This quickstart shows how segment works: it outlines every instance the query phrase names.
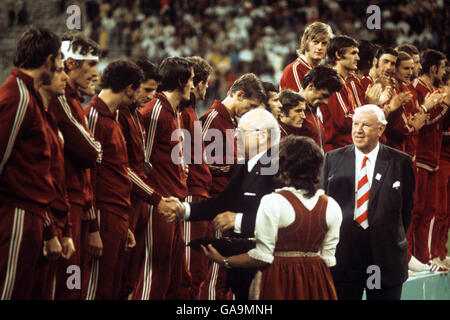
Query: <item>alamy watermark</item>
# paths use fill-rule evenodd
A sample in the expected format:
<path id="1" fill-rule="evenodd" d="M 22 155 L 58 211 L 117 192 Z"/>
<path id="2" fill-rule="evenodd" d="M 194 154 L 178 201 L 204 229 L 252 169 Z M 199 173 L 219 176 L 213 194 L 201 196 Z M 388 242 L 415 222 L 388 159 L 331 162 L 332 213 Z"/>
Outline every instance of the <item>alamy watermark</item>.
<path id="1" fill-rule="evenodd" d="M 66 284 L 67 288 L 71 290 L 76 289 L 81 289 L 81 271 L 79 266 L 77 265 L 71 265 L 67 267 L 66 272 L 69 275 L 66 281 Z"/>
<path id="2" fill-rule="evenodd" d="M 81 30 L 81 10 L 79 6 L 77 5 L 70 5 L 67 9 L 66 11 L 69 16 L 66 21 L 66 25 L 69 30 L 78 29 L 76 30 Z"/>
<path id="3" fill-rule="evenodd" d="M 369 30 L 380 29 L 381 29 L 381 10 L 379 6 L 375 5 L 369 5 L 366 10 L 366 14 L 370 14 L 371 15 L 367 18 L 366 25 Z"/>

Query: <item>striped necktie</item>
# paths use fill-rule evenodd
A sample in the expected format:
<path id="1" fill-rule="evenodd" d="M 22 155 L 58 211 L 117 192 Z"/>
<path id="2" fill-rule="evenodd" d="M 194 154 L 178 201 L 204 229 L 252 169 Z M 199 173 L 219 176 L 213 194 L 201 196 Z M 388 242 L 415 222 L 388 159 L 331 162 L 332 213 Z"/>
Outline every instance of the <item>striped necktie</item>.
<path id="1" fill-rule="evenodd" d="M 363 229 L 367 229 L 369 225 L 368 224 L 368 207 L 370 191 L 370 187 L 368 178 L 367 173 L 367 168 L 366 164 L 369 157 L 364 156 L 362 164 L 360 171 L 359 170 L 357 193 L 357 209 L 354 218 L 356 222 L 360 224 Z"/>

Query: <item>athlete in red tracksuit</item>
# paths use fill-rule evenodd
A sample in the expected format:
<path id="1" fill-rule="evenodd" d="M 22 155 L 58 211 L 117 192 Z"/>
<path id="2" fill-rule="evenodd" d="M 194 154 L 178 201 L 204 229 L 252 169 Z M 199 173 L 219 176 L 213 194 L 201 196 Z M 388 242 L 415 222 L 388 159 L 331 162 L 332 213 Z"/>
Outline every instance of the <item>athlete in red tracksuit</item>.
<path id="1" fill-rule="evenodd" d="M 50 207 L 57 197 L 57 191 L 52 173 L 52 143 L 51 130 L 46 117 L 41 97 L 34 87 L 35 79 L 14 67 L 10 76 L 0 88 L 0 204 L 0 223 L 1 227 L 0 238 L 0 299 L 29 299 L 35 282 L 39 258 L 42 253 L 42 244 L 44 240 L 54 239 L 57 234 L 55 223 L 51 220 Z"/>
<path id="2" fill-rule="evenodd" d="M 129 212 L 129 228 L 134 234 L 139 224 L 138 233 L 139 237 L 136 237 L 136 247 L 126 254 L 126 261 L 122 288 L 120 294 L 122 299 L 127 299 L 128 295 L 133 292 L 144 270 L 145 242 L 145 230 L 148 224 L 148 204 L 157 206 L 161 197 L 157 192 L 153 191 L 153 196 L 142 192 L 142 187 L 152 189 L 145 182 L 147 179 L 144 150 L 145 142 L 145 135 L 144 124 L 139 111 L 139 106 L 136 102 L 129 106 L 118 110 L 118 119 L 126 142 L 128 158 L 128 164 L 134 174 L 130 176 L 133 186 L 131 194 L 131 206 Z M 135 179 L 136 175 L 139 179 Z"/>
<path id="3" fill-rule="evenodd" d="M 163 93 L 156 93 L 155 98 L 140 110 L 147 134 L 145 146 L 145 153 L 146 161 L 151 163 L 153 168 L 147 176 L 147 181 L 149 185 L 163 196 L 172 196 L 182 200 L 188 195 L 185 170 L 183 161 L 182 136 L 176 134 L 181 127 L 181 117 L 178 110 L 174 109 Z M 190 284 L 184 283 L 191 281 L 185 264 L 182 222 L 167 223 L 155 207 L 151 206 L 149 210 L 149 219 L 146 240 L 148 244 L 145 259 L 144 277 L 142 284 L 136 290 L 135 298 L 144 300 L 155 299 L 191 299 Z"/>
<path id="4" fill-rule="evenodd" d="M 100 53 L 98 44 L 78 33 L 71 32 L 62 36 L 61 50 L 64 56 L 64 67 L 68 77 L 64 95 L 53 99 L 49 105 L 50 112 L 55 116 L 65 141 L 65 167 L 67 188 L 71 210 L 73 239 L 76 251 L 69 260 L 62 260 L 58 276 L 56 291 L 56 299 L 76 300 L 86 298 L 86 290 L 88 286 L 91 262 L 92 257 L 98 258 L 102 246 L 100 238 L 98 224 L 93 207 L 93 192 L 90 175 L 90 169 L 95 166 L 96 161 L 101 161 L 101 145 L 93 137 L 87 126 L 87 121 L 82 104 L 84 100 L 81 94 L 94 95 L 93 80 L 98 77 L 97 67 Z M 67 287 L 66 281 L 68 277 L 67 268 L 72 265 L 80 266 L 81 272 L 81 289 Z"/>
<path id="5" fill-rule="evenodd" d="M 447 113 L 444 123 L 447 128 L 443 133 L 443 137 L 440 158 L 438 176 L 438 189 L 439 199 L 437 211 L 433 225 L 431 243 L 431 259 L 437 258 L 439 259 L 448 261 L 447 254 L 448 251 L 446 245 L 448 238 L 448 232 L 450 225 L 450 216 L 448 212 L 450 205 L 450 127 L 450 113 Z"/>
<path id="6" fill-rule="evenodd" d="M 67 85 L 65 95 L 52 100 L 50 104 L 49 109 L 58 121 L 58 125 L 64 137 L 65 143 L 64 153 L 66 182 L 71 211 L 74 244 L 76 249 L 71 259 L 67 261 L 66 268 L 62 267 L 61 272 L 61 280 L 56 290 L 56 299 L 76 300 L 82 298 L 81 291 L 88 286 L 88 277 L 83 276 L 89 274 L 91 256 L 87 252 L 88 234 L 99 230 L 94 210 L 92 210 L 93 194 L 90 169 L 94 166 L 97 160 L 101 162 L 101 144 L 96 141 L 87 127 L 87 120 L 82 105 L 82 99 L 73 88 Z M 74 289 L 68 289 L 64 279 L 68 277 L 65 269 L 71 265 L 79 265 L 82 272 L 81 290 Z"/>
<path id="7" fill-rule="evenodd" d="M 191 93 L 191 99 L 190 104 L 183 109 L 181 113 L 183 128 L 189 132 L 190 137 L 190 141 L 185 140 L 186 143 L 190 142 L 190 146 L 184 148 L 189 170 L 187 181 L 188 189 L 188 196 L 185 201 L 190 202 L 197 201 L 201 201 L 210 197 L 209 192 L 212 182 L 212 177 L 204 157 L 204 146 L 202 136 L 202 126 L 197 116 L 195 105 L 195 95 Z M 192 283 L 195 293 L 195 297 L 198 294 L 200 286 L 207 274 L 209 265 L 209 261 L 200 251 L 192 250 L 188 245 L 185 252 L 187 269 L 192 274 Z M 194 222 L 184 221 L 184 240 L 187 245 L 192 240 L 208 236 L 208 222 L 204 221 Z"/>
<path id="8" fill-rule="evenodd" d="M 231 170 L 236 161 L 237 150 L 234 135 L 234 131 L 237 127 L 237 121 L 235 117 L 230 115 L 229 111 L 219 100 L 215 100 L 213 104 L 210 108 L 200 119 L 203 127 L 202 130 L 203 139 L 207 156 L 207 161 L 212 177 L 212 182 L 210 190 L 211 197 L 217 196 L 227 185 L 231 177 Z M 227 300 L 231 299 L 232 295 L 231 291 L 226 287 L 226 269 L 221 267 L 214 262 L 210 267 L 204 283 L 200 286 L 199 299 L 204 300 Z M 207 131 L 213 129 L 221 133 L 222 141 L 222 153 L 223 157 L 214 162 L 210 157 L 208 160 L 208 155 L 214 157 L 218 156 L 212 152 L 207 152 L 209 145 L 213 145 L 212 131 Z M 210 223 L 210 235 L 214 233 L 218 237 L 222 236 L 221 232 L 215 231 L 212 223 Z"/>
<path id="9" fill-rule="evenodd" d="M 313 68 L 319 65 L 322 60 L 326 57 L 326 47 L 333 35 L 331 27 L 324 23 L 317 21 L 307 25 L 299 43 L 299 49 L 297 50 L 298 58 L 285 67 L 280 82 L 280 90 L 292 89 L 295 92 L 300 92 L 305 74 Z"/>
<path id="10" fill-rule="evenodd" d="M 55 189 L 55 199 L 50 203 L 48 212 L 50 217 L 54 223 L 56 232 L 60 242 L 62 245 L 64 237 L 67 239 L 72 238 L 72 221 L 70 213 L 70 206 L 67 193 L 64 159 L 64 139 L 58 128 L 57 122 L 53 114 L 45 107 L 44 112 L 48 125 L 47 133 L 51 143 L 51 165 L 50 169 L 52 176 Z M 57 278 L 57 273 L 58 267 L 66 261 L 61 257 L 56 261 L 49 260 L 41 253 L 37 269 L 36 281 L 33 288 L 32 299 L 41 300 L 55 300 L 55 290 L 60 281 L 66 287 L 66 280 Z"/>
<path id="11" fill-rule="evenodd" d="M 97 165 L 92 174 L 96 214 L 99 222 L 100 232 L 104 247 L 102 256 L 99 261 L 95 261 L 91 275 L 94 279 L 93 285 L 88 288 L 88 298 L 103 299 L 118 299 L 120 290 L 123 272 L 125 252 L 130 235 L 129 227 L 130 195 L 132 190 L 136 185 L 139 193 L 153 204 L 159 204 L 160 196 L 147 186 L 133 170 L 129 167 L 126 144 L 118 118 L 117 112 L 113 113 L 99 96 L 95 96 L 86 110 L 88 117 L 89 127 L 95 138 L 102 144 L 103 154 L 101 163 Z M 108 67 L 114 68 L 125 61 L 112 62 Z M 127 104 L 132 102 L 128 100 Z"/>
<path id="12" fill-rule="evenodd" d="M 424 126 L 420 129 L 417 140 L 416 159 L 416 182 L 415 203 L 412 220 L 408 232 L 408 243 L 411 247 L 412 254 L 423 263 L 428 263 L 430 259 L 430 254 L 428 246 L 429 238 L 430 223 L 432 219 L 436 214 L 437 206 L 439 161 L 442 144 L 442 120 L 449 107 L 444 104 L 440 104 L 429 111 L 429 119 Z M 418 78 L 413 81 L 410 86 L 419 104 L 422 105 L 427 94 L 433 92 L 434 88 L 430 87 Z"/>
<path id="13" fill-rule="evenodd" d="M 87 291 L 87 299 L 117 299 L 120 287 L 123 265 L 124 251 L 127 243 L 128 231 L 128 214 L 130 206 L 130 200 L 131 184 L 127 174 L 128 160 L 126 150 L 126 146 L 121 129 L 116 117 L 101 98 L 96 95 L 90 103 L 86 110 L 90 130 L 94 135 L 95 139 L 101 143 L 103 148 L 102 162 L 92 170 L 92 178 L 94 190 L 94 205 L 99 225 L 101 238 L 104 246 L 101 258 L 93 261 L 91 275 L 94 279 L 89 284 Z"/>

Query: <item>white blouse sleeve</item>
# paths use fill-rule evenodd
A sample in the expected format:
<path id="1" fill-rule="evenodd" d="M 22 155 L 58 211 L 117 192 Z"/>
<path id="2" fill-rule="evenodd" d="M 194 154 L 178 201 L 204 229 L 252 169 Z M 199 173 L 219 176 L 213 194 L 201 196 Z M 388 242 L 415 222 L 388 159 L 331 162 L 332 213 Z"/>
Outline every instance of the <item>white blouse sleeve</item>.
<path id="1" fill-rule="evenodd" d="M 322 258 L 329 268 L 336 265 L 336 260 L 335 255 L 336 247 L 339 241 L 339 236 L 340 228 L 342 220 L 342 212 L 340 207 L 336 201 L 332 198 L 328 196 L 328 201 L 326 215 L 326 220 L 328 228 L 328 231 L 325 236 L 322 246 L 320 254 Z"/>
<path id="2" fill-rule="evenodd" d="M 249 256 L 254 259 L 268 263 L 272 263 L 274 258 L 273 256 L 275 245 L 277 241 L 278 229 L 285 226 L 293 221 L 295 217 L 295 213 L 292 207 L 286 199 L 282 195 L 271 193 L 273 194 L 266 195 L 262 198 L 256 216 L 255 229 L 256 247 L 248 252 Z"/>

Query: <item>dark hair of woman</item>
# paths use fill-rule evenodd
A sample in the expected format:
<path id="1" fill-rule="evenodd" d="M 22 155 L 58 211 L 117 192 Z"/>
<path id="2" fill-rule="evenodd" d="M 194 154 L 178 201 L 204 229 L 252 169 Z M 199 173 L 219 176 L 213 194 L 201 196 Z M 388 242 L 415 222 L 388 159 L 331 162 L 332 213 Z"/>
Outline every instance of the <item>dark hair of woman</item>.
<path id="1" fill-rule="evenodd" d="M 316 191 L 320 188 L 320 174 L 324 157 L 322 151 L 312 138 L 301 136 L 294 136 L 292 135 L 285 138 L 280 142 L 279 149 L 279 170 L 276 178 L 277 182 L 284 186 L 288 186 L 306 191 L 305 196 L 309 198 L 315 195 Z"/>

